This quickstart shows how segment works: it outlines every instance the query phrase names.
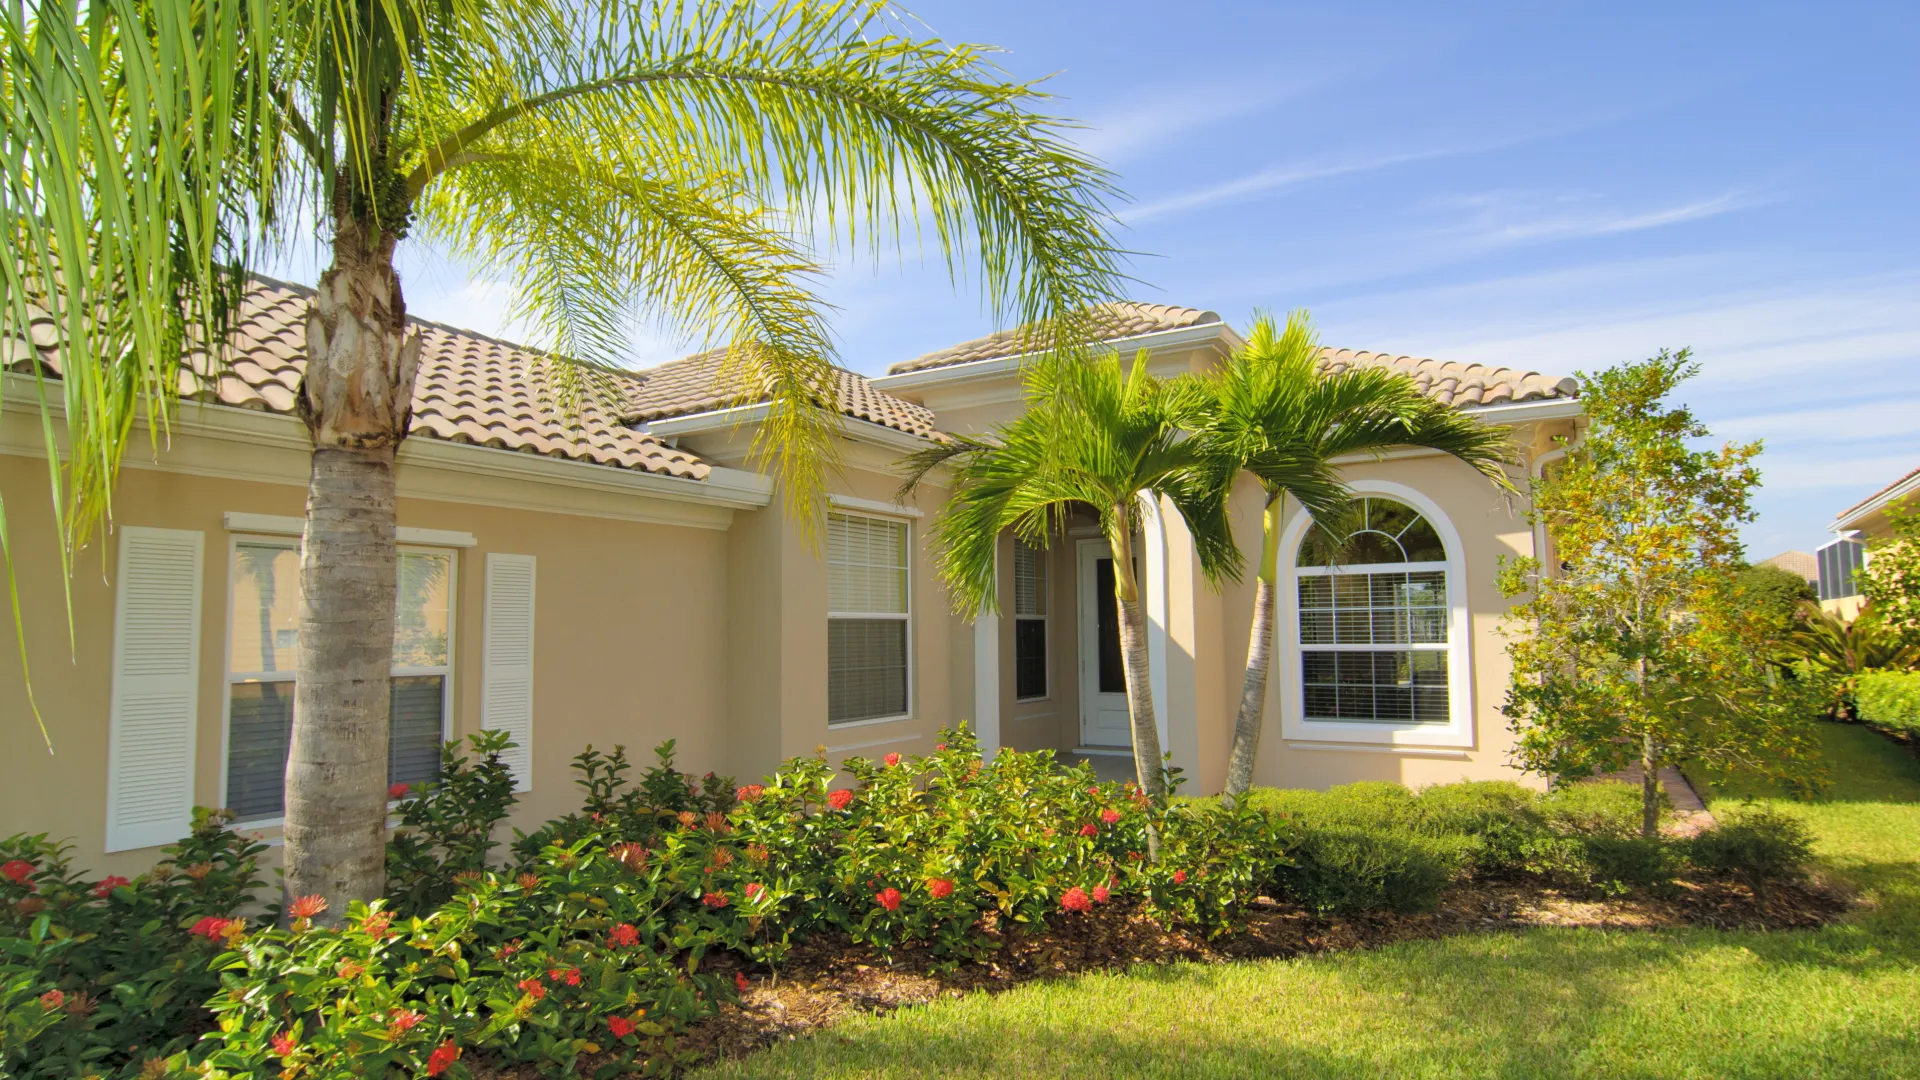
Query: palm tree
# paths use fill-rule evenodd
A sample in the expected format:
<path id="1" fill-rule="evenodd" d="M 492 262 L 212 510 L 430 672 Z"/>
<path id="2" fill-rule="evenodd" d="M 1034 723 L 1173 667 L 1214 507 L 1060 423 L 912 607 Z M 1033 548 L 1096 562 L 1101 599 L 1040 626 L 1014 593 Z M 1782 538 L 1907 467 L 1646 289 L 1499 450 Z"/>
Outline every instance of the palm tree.
<path id="1" fill-rule="evenodd" d="M 1874 670 L 1900 670 L 1920 664 L 1920 642 L 1914 642 L 1887 621 L 1872 602 L 1864 603 L 1850 620 L 1824 609 L 1816 602 L 1802 600 L 1794 622 L 1780 644 L 1776 661 L 1790 667 L 1801 664 L 1831 681 L 1828 716 L 1856 718 L 1854 695 L 1861 675 Z"/>
<path id="2" fill-rule="evenodd" d="M 1206 575 L 1213 581 L 1237 575 L 1239 558 L 1227 522 L 1223 482 L 1230 479 L 1189 435 L 1207 408 L 1207 393 L 1190 377 L 1167 381 L 1149 374 L 1143 351 L 1126 370 L 1117 354 L 1090 360 L 1058 354 L 1031 364 L 1026 372 L 1027 411 L 983 439 L 963 439 L 910 456 L 908 490 L 933 467 L 945 465 L 952 469 L 951 496 L 933 526 L 940 572 L 953 592 L 956 609 L 967 618 L 996 608 L 995 556 L 999 535 L 1010 528 L 1023 541 L 1044 549 L 1074 507 L 1086 507 L 1096 515 L 1113 555 L 1115 594 L 1137 778 L 1142 789 L 1156 799 L 1167 793 L 1150 687 L 1144 615 L 1133 555 L 1145 498 L 1166 498 L 1186 520 Z"/>
<path id="3" fill-rule="evenodd" d="M 1319 343 L 1305 311 L 1294 311 L 1281 331 L 1270 316 L 1257 316 L 1246 343 L 1209 379 L 1214 401 L 1199 437 L 1232 473 L 1247 472 L 1259 480 L 1263 491 L 1262 542 L 1248 657 L 1231 747 L 1225 795 L 1231 803 L 1248 789 L 1257 752 L 1272 653 L 1278 581 L 1279 534 L 1287 495 L 1323 523 L 1340 520 L 1351 497 L 1340 477 L 1338 460 L 1357 453 L 1378 456 L 1397 446 L 1423 447 L 1447 453 L 1475 468 L 1505 490 L 1513 490 L 1505 469 L 1511 458 L 1507 434 L 1425 396 L 1409 378 L 1383 368 L 1354 366 L 1335 372 L 1322 370 Z"/>
<path id="4" fill-rule="evenodd" d="M 1108 237 L 1109 175 L 1062 139 L 1064 123 L 1035 112 L 1043 93 L 990 67 L 986 48 L 914 39 L 889 20 L 886 0 L 333 0 L 46 0 L 2 15 L 0 200 L 11 256 L 0 261 L 0 342 L 55 328 L 72 465 L 54 467 L 55 511 L 71 553 L 103 527 L 115 473 L 138 411 L 162 431 L 184 341 L 222 339 L 254 250 L 295 240 L 306 217 L 329 234 L 331 258 L 307 313 L 307 369 L 297 400 L 314 442 L 303 553 L 297 714 L 287 775 L 286 890 L 326 896 L 331 914 L 381 893 L 391 605 L 395 587 L 395 450 L 407 434 L 419 339 L 410 333 L 394 251 L 422 234 L 480 271 L 513 279 L 523 315 L 557 354 L 612 363 L 636 315 L 727 343 L 731 385 L 771 403 L 757 451 L 810 524 L 834 449 L 832 352 L 815 279 L 825 268 L 806 228 L 874 253 L 906 232 L 930 236 L 956 275 L 974 264 L 996 317 L 1039 323 L 1039 345 L 1069 346 L 1085 334 L 1076 313 L 1112 294 L 1117 254 Z M 43 384 L 41 401 L 52 463 L 56 415 Z"/>

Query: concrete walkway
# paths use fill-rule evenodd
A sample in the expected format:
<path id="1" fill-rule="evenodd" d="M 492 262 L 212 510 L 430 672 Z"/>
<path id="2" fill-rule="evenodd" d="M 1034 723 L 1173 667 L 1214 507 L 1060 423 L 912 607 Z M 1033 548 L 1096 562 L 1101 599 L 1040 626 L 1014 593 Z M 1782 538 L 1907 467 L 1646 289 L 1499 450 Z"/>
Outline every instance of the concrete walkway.
<path id="1" fill-rule="evenodd" d="M 1675 819 L 1668 830 L 1682 836 L 1692 835 L 1716 825 L 1716 820 L 1685 776 L 1672 766 L 1662 766 L 1656 774 L 1675 812 Z M 1600 779 L 1624 781 L 1637 786 L 1642 782 L 1643 772 L 1637 763 L 1620 772 L 1603 775 Z"/>

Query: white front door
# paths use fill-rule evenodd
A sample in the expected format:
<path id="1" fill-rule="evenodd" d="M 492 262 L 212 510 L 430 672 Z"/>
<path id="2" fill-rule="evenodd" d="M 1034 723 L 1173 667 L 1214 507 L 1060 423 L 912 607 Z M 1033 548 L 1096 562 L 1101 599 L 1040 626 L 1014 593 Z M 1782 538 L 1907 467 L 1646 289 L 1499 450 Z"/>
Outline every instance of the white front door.
<path id="1" fill-rule="evenodd" d="M 1102 540 L 1081 540 L 1077 546 L 1077 582 L 1081 731 L 1081 744 L 1087 746 L 1130 747 L 1132 741 L 1114 587 L 1114 562 L 1108 541 Z"/>

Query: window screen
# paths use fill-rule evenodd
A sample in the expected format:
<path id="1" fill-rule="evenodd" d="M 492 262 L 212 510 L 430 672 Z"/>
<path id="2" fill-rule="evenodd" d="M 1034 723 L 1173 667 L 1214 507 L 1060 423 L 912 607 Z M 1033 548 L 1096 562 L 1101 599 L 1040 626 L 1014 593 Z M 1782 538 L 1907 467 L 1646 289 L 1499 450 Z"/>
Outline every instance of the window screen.
<path id="1" fill-rule="evenodd" d="M 284 779 L 292 725 L 298 652 L 299 569 L 297 541 L 248 541 L 235 544 L 230 591 L 229 725 L 227 755 L 227 805 L 243 822 L 274 818 L 284 812 Z M 435 776 L 444 735 L 450 655 L 452 555 L 444 552 L 404 551 L 399 554 L 390 713 L 388 783 L 426 780 Z"/>
<path id="2" fill-rule="evenodd" d="M 1305 719 L 1318 721 L 1444 724 L 1450 719 L 1447 583 L 1444 548 L 1432 526 L 1408 506 L 1385 498 L 1362 499 L 1342 535 L 1336 537 L 1316 525 L 1299 555 L 1297 606 Z"/>
<path id="3" fill-rule="evenodd" d="M 1014 546 L 1015 675 L 1017 699 L 1038 699 L 1048 696 L 1047 623 L 1047 575 L 1046 552 L 1016 539 Z"/>
<path id="4" fill-rule="evenodd" d="M 905 715 L 909 712 L 909 605 L 906 524 L 892 520 L 837 513 L 829 515 L 827 533 L 829 592 L 828 647 L 828 719 L 831 724 Z"/>

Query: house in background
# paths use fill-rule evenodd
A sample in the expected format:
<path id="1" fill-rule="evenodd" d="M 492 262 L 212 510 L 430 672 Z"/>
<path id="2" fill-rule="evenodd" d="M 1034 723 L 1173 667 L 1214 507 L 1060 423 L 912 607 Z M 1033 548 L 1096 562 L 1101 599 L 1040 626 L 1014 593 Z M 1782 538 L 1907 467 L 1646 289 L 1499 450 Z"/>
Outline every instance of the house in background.
<path id="1" fill-rule="evenodd" d="M 562 414 L 549 391 L 553 359 L 469 332 L 416 320 L 423 347 L 410 437 L 399 454 L 400 558 L 388 780 L 430 776 L 438 742 L 488 727 L 511 733 L 521 828 L 578 807 L 568 761 L 585 746 L 646 748 L 676 738 L 682 768 L 754 776 L 822 746 L 830 759 L 930 750 L 940 728 L 970 721 L 985 746 L 1124 756 L 1128 739 L 1108 552 L 1090 518 L 1073 522 L 1042 551 L 1002 538 L 998 613 L 960 621 L 937 577 L 925 530 L 946 496 L 938 474 L 905 503 L 894 502 L 900 457 L 950 433 L 981 433 L 1023 407 L 1016 337 L 996 335 L 899 364 L 881 379 L 840 373 L 842 467 L 831 479 L 821 542 L 812 545 L 748 455 L 764 406 L 728 404 L 713 353 L 631 373 L 587 373 L 576 413 Z M 246 300 L 223 362 L 195 353 L 182 371 L 182 404 L 157 452 L 137 433 L 114 504 L 116 527 L 103 549 L 84 553 L 72 590 L 72 653 L 50 512 L 30 495 L 46 481 L 30 369 L 59 377 L 45 341 L 8 352 L 0 458 L 31 658 L 34 694 L 55 740 L 52 758 L 41 745 L 18 664 L 0 664 L 0 753 L 17 764 L 0 790 L 0 833 L 43 832 L 74 842 L 79 863 L 96 873 L 140 870 L 185 830 L 193 804 L 227 806 L 271 841 L 276 835 L 298 657 L 298 548 L 308 462 L 308 437 L 293 411 L 309 290 L 262 281 Z M 1498 559 L 1546 552 L 1521 512 L 1473 470 L 1443 455 L 1408 451 L 1345 463 L 1346 477 L 1368 502 L 1355 564 L 1322 566 L 1300 552 L 1310 519 L 1295 510 L 1285 523 L 1280 635 L 1256 783 L 1316 787 L 1370 778 L 1425 783 L 1521 775 L 1510 766 Z M 1247 646 L 1254 586 L 1208 587 L 1178 515 L 1150 505 L 1139 547 L 1161 739 L 1198 794 L 1220 789 Z M 1431 395 L 1513 432 L 1528 480 L 1550 466 L 1584 420 L 1575 382 L 1522 371 L 1330 349 L 1324 363 L 1404 370 Z M 1105 309 L 1106 339 L 1163 374 L 1208 371 L 1242 341 L 1212 311 L 1122 303 Z M 1234 495 L 1234 524 L 1244 549 L 1258 549 L 1260 496 L 1249 480 Z"/>
<path id="2" fill-rule="evenodd" d="M 1841 512 L 1828 528 L 1836 537 L 1819 548 L 1819 597 L 1822 608 L 1846 618 L 1853 618 L 1864 601 L 1859 575 L 1870 560 L 1870 544 L 1892 538 L 1892 525 L 1888 512 L 1890 507 L 1920 493 L 1920 468 L 1916 468 L 1864 499 Z"/>
<path id="3" fill-rule="evenodd" d="M 1773 567 L 1789 572 L 1804 580 L 1817 591 L 1819 586 L 1819 560 L 1815 555 L 1797 550 L 1790 550 L 1760 561 L 1754 565 Z"/>

